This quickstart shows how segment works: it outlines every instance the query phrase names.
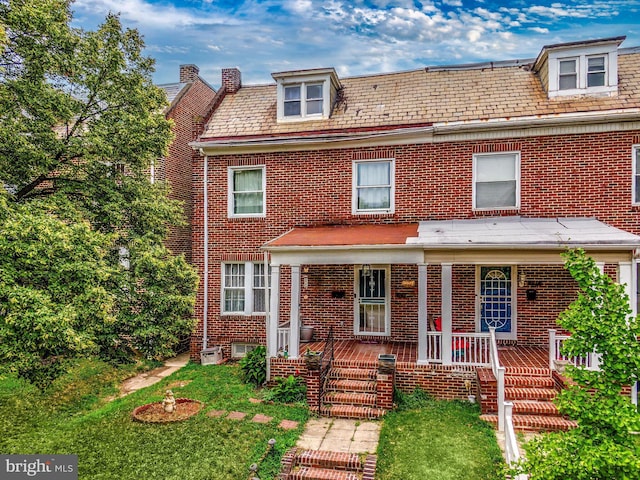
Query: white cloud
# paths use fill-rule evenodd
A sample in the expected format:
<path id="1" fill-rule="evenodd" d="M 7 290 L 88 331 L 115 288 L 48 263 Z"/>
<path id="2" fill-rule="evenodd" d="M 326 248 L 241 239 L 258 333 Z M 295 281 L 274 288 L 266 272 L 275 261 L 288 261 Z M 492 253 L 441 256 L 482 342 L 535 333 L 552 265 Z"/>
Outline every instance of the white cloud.
<path id="1" fill-rule="evenodd" d="M 541 34 L 547 34 L 549 33 L 549 29 L 548 28 L 538 27 L 530 27 L 529 30 Z"/>
<path id="2" fill-rule="evenodd" d="M 144 27 L 156 29 L 171 30 L 187 26 L 238 23 L 233 17 L 223 17 L 214 14 L 210 15 L 173 6 L 169 4 L 164 5 L 152 4 L 144 0 L 78 0 L 71 6 L 76 10 L 105 16 L 108 12 L 118 13 L 124 21 L 132 22 L 140 28 Z"/>

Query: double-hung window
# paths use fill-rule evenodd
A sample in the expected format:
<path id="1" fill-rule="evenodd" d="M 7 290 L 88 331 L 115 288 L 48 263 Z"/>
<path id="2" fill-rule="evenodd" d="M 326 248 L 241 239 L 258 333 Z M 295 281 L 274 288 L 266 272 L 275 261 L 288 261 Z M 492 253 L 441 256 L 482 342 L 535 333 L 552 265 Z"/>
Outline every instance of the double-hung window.
<path id="1" fill-rule="evenodd" d="M 520 155 L 516 152 L 508 153 L 476 154 L 473 158 L 473 209 L 506 209 L 519 207 L 520 188 L 519 184 L 520 170 Z"/>
<path id="2" fill-rule="evenodd" d="M 606 85 L 606 60 L 605 56 L 593 56 L 591 57 L 587 57 L 587 87 L 600 87 Z"/>
<path id="3" fill-rule="evenodd" d="M 640 144 L 633 147 L 632 153 L 633 157 L 633 169 L 632 167 L 633 175 L 633 204 L 640 204 Z"/>
<path id="4" fill-rule="evenodd" d="M 239 314 L 248 315 L 265 313 L 267 297 L 265 284 L 264 267 L 263 263 L 244 262 L 240 263 L 227 263 L 223 264 L 222 300 L 223 305 L 221 310 L 226 314 Z"/>
<path id="5" fill-rule="evenodd" d="M 265 201 L 266 182 L 265 173 L 265 166 L 259 167 L 233 167 L 229 168 L 228 179 L 229 188 L 228 201 L 228 213 L 229 217 L 261 217 L 265 215 L 266 206 Z"/>
<path id="6" fill-rule="evenodd" d="M 573 58 L 571 59 L 563 59 L 559 60 L 559 90 L 565 90 L 576 89 L 578 85 L 578 72 L 577 68 L 578 64 L 578 58 Z"/>
<path id="7" fill-rule="evenodd" d="M 323 83 L 314 83 L 308 84 L 303 82 L 299 84 L 284 86 L 284 117 L 288 118 L 297 117 L 321 116 L 323 113 Z"/>
<path id="8" fill-rule="evenodd" d="M 395 171 L 395 162 L 392 160 L 376 160 L 374 161 L 356 161 L 353 165 L 353 194 L 352 209 L 354 214 L 363 213 L 393 213 L 395 207 L 394 203 L 395 189 L 394 181 Z"/>

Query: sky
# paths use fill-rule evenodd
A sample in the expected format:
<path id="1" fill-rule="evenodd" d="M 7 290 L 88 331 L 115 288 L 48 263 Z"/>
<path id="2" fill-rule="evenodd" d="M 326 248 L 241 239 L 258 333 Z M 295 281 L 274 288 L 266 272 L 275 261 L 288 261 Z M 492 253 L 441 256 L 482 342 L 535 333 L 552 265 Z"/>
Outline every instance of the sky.
<path id="1" fill-rule="evenodd" d="M 543 45 L 627 35 L 622 47 L 640 47 L 640 0 L 572 1 L 555 2 L 540 0 L 505 2 L 490 0 L 282 0 L 75 0 L 73 25 L 93 31 L 109 12 L 118 13 L 124 26 L 137 29 L 144 37 L 146 55 L 156 59 L 156 72 L 152 78 L 156 84 L 177 83 L 180 64 L 196 64 L 200 70 L 200 76 L 216 88 L 220 85 L 221 68 L 236 67 L 241 71 L 243 84 L 273 83 L 270 73 L 300 69 L 334 67 L 340 77 L 419 69 L 427 66 L 446 65 L 517 59 L 535 58 Z"/>

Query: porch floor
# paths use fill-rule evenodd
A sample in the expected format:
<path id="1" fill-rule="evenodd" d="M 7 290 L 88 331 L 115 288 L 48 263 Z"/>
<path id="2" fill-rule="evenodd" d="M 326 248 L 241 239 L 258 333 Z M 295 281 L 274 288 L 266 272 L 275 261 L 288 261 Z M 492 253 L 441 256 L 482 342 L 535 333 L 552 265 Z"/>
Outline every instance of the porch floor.
<path id="1" fill-rule="evenodd" d="M 417 358 L 417 343 L 407 342 L 364 342 L 356 340 L 335 340 L 334 345 L 334 359 L 349 362 L 377 362 L 378 354 L 395 354 L 398 362 L 415 362 Z M 548 349 L 539 347 L 505 346 L 498 348 L 501 365 L 507 367 L 525 367 L 548 368 Z M 324 349 L 324 342 L 310 342 L 308 343 L 301 343 L 299 353 L 301 357 L 307 349 L 318 351 Z"/>

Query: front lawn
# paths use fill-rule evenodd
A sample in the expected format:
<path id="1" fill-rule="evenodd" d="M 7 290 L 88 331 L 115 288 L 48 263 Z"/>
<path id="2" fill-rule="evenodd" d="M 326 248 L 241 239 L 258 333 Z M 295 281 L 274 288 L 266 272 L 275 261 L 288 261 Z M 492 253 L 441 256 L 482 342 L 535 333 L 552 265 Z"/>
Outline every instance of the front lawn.
<path id="1" fill-rule="evenodd" d="M 79 479 L 162 480 L 234 480 L 248 478 L 250 464 L 260 461 L 270 438 L 276 438 L 275 452 L 267 457 L 258 473 L 262 480 L 273 478 L 279 471 L 279 459 L 286 449 L 294 445 L 308 417 L 308 409 L 302 407 L 251 403 L 249 399 L 256 396 L 256 391 L 239 380 L 239 368 L 233 365 L 203 366 L 190 364 L 158 384 L 111 402 L 106 402 L 101 398 L 110 391 L 99 378 L 112 378 L 115 374 L 99 362 L 84 362 L 75 373 L 45 394 L 15 378 L 0 380 L 0 451 L 7 454 L 77 454 L 79 459 Z M 176 397 L 192 398 L 206 403 L 203 411 L 187 421 L 170 424 L 143 424 L 131 421 L 130 414 L 134 407 L 162 399 L 168 387 L 172 388 Z M 206 416 L 206 412 L 211 410 L 240 411 L 247 413 L 246 419 L 239 421 Z M 277 426 L 283 418 L 300 422 L 296 430 L 283 430 Z M 274 418 L 267 424 L 254 423 L 249 420 L 258 413 Z M 81 372 L 87 369 L 100 371 L 83 380 Z"/>
<path id="2" fill-rule="evenodd" d="M 492 480 L 505 477 L 501 474 L 504 463 L 492 427 L 478 418 L 479 412 L 477 406 L 462 402 L 439 401 L 422 399 L 406 409 L 400 409 L 387 415 L 383 424 L 378 451 L 378 480 Z"/>

